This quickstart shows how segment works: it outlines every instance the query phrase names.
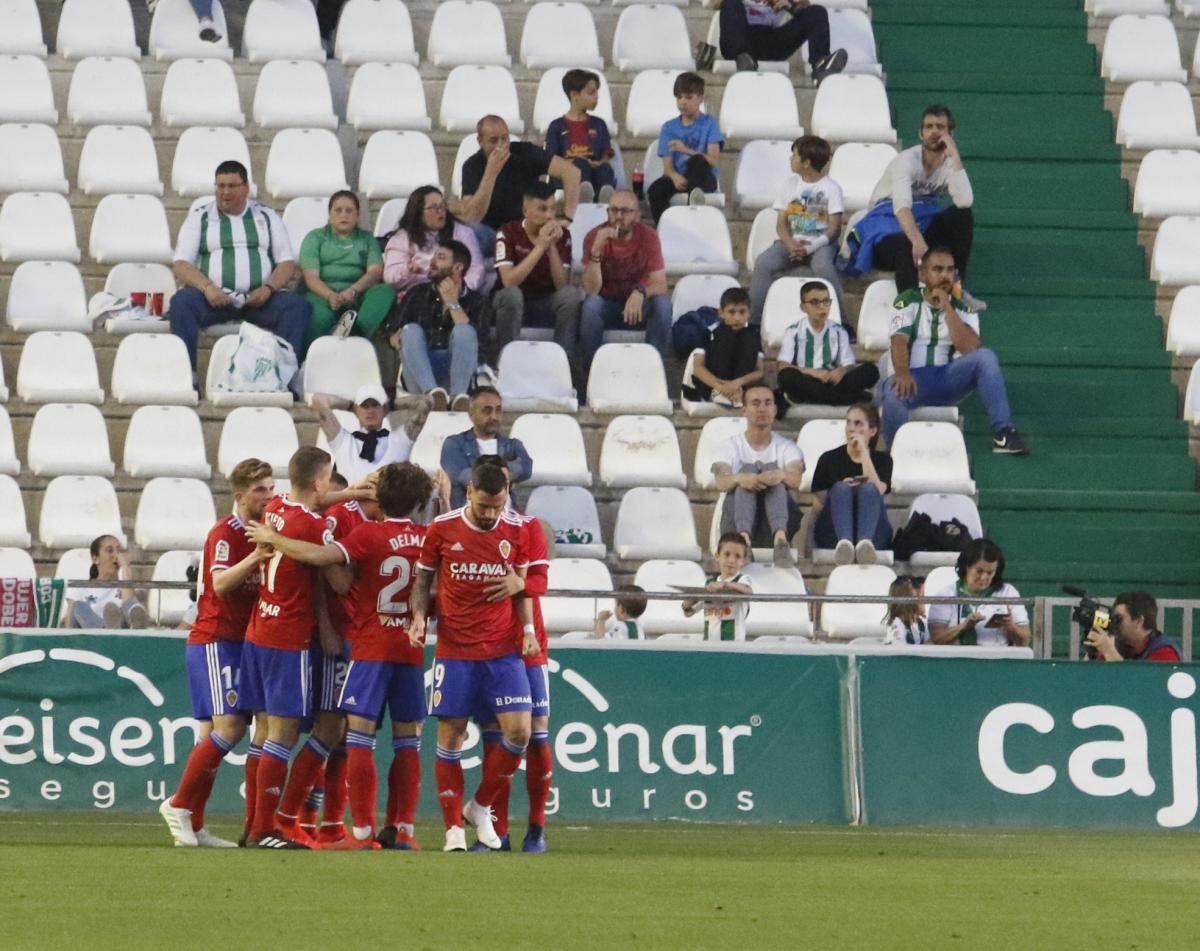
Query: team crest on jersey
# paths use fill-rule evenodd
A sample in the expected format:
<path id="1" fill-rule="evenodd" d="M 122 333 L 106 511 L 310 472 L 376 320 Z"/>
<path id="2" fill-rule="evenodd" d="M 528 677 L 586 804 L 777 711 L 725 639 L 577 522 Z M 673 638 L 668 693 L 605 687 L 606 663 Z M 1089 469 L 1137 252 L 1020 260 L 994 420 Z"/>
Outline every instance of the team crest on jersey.
<path id="1" fill-rule="evenodd" d="M 226 705 L 232 708 L 236 708 L 238 701 L 238 695 L 237 691 L 231 689 L 226 692 Z"/>
<path id="2" fill-rule="evenodd" d="M 512 547 L 509 541 L 506 539 L 500 541 L 498 547 L 499 552 L 502 558 L 507 560 L 512 551 Z"/>
<path id="3" fill-rule="evenodd" d="M 214 558 L 217 563 L 228 562 L 230 555 L 230 549 L 228 541 L 221 540 L 216 543 Z"/>

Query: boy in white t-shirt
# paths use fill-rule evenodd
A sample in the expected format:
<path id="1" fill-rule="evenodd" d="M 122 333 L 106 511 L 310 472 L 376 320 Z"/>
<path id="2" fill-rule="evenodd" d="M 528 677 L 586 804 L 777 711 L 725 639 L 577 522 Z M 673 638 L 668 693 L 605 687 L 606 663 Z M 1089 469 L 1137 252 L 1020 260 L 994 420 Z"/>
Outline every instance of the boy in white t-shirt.
<path id="1" fill-rule="evenodd" d="M 829 281 L 834 289 L 841 314 L 845 313 L 840 277 L 835 265 L 844 208 L 842 191 L 839 185 L 824 172 L 833 154 L 830 144 L 819 136 L 807 135 L 794 140 L 790 159 L 792 172 L 773 207 L 778 213 L 776 224 L 777 240 L 759 255 L 755 263 L 750 291 L 752 324 L 761 323 L 763 309 L 771 283 L 780 276 L 814 276 Z"/>
<path id="2" fill-rule="evenodd" d="M 736 533 L 727 533 L 719 539 L 716 557 L 717 573 L 709 577 L 705 589 L 711 592 L 753 594 L 752 579 L 741 570 L 749 557 L 749 549 L 743 537 Z M 685 600 L 682 604 L 683 613 L 689 618 L 699 610 L 704 610 L 706 640 L 721 641 L 744 641 L 746 635 L 745 624 L 750 602 L 708 602 L 701 600 Z"/>

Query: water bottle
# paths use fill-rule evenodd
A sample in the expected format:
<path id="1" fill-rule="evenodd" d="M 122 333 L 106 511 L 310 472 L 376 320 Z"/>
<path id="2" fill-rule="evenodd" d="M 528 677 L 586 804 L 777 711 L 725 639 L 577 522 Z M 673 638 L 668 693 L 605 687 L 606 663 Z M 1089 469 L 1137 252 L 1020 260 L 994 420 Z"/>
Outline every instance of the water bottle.
<path id="1" fill-rule="evenodd" d="M 641 163 L 635 165 L 632 177 L 632 189 L 639 201 L 642 200 L 644 191 L 644 174 Z"/>

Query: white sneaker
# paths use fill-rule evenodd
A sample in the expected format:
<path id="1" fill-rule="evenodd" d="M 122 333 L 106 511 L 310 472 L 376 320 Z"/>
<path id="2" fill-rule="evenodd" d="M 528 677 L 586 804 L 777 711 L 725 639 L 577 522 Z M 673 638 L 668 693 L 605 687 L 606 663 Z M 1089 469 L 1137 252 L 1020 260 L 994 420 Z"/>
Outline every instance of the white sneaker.
<path id="1" fill-rule="evenodd" d="M 877 553 L 873 542 L 869 539 L 861 539 L 855 547 L 855 555 L 858 564 L 867 565 L 875 564 L 877 560 Z"/>
<path id="2" fill-rule="evenodd" d="M 835 563 L 840 566 L 853 563 L 855 554 L 855 550 L 854 543 L 847 539 L 840 539 L 835 548 Z"/>
<path id="3" fill-rule="evenodd" d="M 168 797 L 160 805 L 159 812 L 166 823 L 177 846 L 196 847 L 199 843 L 191 824 L 192 814 L 191 810 L 173 807 Z"/>
<path id="4" fill-rule="evenodd" d="M 465 833 L 463 826 L 454 826 L 446 830 L 445 843 L 443 849 L 444 852 L 464 852 L 467 850 Z"/>
<path id="5" fill-rule="evenodd" d="M 501 848 L 502 842 L 500 837 L 495 831 L 493 824 L 494 816 L 490 808 L 482 806 L 472 799 L 466 805 L 463 810 L 463 818 L 476 829 L 476 839 L 490 849 L 497 850 Z"/>
<path id="6" fill-rule="evenodd" d="M 238 848 L 237 843 L 232 841 L 221 838 L 211 833 L 206 828 L 202 828 L 194 833 L 197 842 L 200 847 L 215 848 Z"/>

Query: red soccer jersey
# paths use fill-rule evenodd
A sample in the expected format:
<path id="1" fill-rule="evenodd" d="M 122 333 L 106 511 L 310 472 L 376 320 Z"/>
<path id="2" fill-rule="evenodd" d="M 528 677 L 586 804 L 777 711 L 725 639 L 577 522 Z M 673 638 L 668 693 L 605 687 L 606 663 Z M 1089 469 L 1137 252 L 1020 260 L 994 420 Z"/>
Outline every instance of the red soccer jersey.
<path id="1" fill-rule="evenodd" d="M 356 528 L 367 521 L 356 500 L 348 500 L 326 509 L 324 513 L 325 522 L 335 541 L 345 538 Z M 344 638 L 349 636 L 354 609 L 351 594 L 341 596 L 324 580 L 327 610 L 335 631 Z"/>
<path id="2" fill-rule="evenodd" d="M 422 570 L 437 571 L 438 593 L 437 657 L 448 659 L 480 660 L 500 657 L 519 651 L 519 645 L 514 636 L 513 600 L 508 598 L 495 602 L 487 601 L 484 589 L 505 576 L 509 566 L 518 569 L 525 567 L 523 544 L 525 533 L 522 516 L 505 512 L 490 530 L 485 531 L 469 524 L 465 507 L 438 517 L 428 529 L 419 564 Z"/>
<path id="3" fill-rule="evenodd" d="M 216 523 L 207 535 L 201 562 L 202 590 L 198 599 L 198 614 L 186 641 L 194 646 L 225 640 L 240 641 L 244 638 L 257 597 L 261 570 L 253 570 L 240 586 L 222 597 L 213 588 L 213 575 L 239 563 L 253 551 L 255 546 L 245 535 L 245 526 L 235 513 Z"/>
<path id="4" fill-rule="evenodd" d="M 367 522 L 336 543 L 349 562 L 357 563 L 358 569 L 356 580 L 349 593 L 349 601 L 354 607 L 350 632 L 352 660 L 415 664 L 424 664 L 424 649 L 411 647 L 408 640 L 409 602 L 417 563 L 421 555 L 427 529 L 409 519 L 391 519 Z"/>
<path id="5" fill-rule="evenodd" d="M 546 541 L 540 522 L 533 516 L 523 516 L 526 535 L 523 546 L 528 566 L 526 574 L 526 593 L 531 601 L 535 632 L 539 646 L 539 654 L 523 657 L 526 666 L 538 666 L 548 663 L 548 642 L 540 605 L 540 599 L 547 589 L 548 579 L 548 559 Z M 514 619 L 518 645 L 523 641 L 523 626 L 518 615 Z"/>
<path id="6" fill-rule="evenodd" d="M 310 646 L 316 624 L 314 607 L 318 570 L 277 553 L 265 564 L 257 602 L 247 634 L 247 640 L 258 645 L 285 650 L 303 650 Z M 323 517 L 286 497 L 277 496 L 268 503 L 263 518 L 264 522 L 282 535 L 319 545 L 332 543 L 333 539 Z"/>

